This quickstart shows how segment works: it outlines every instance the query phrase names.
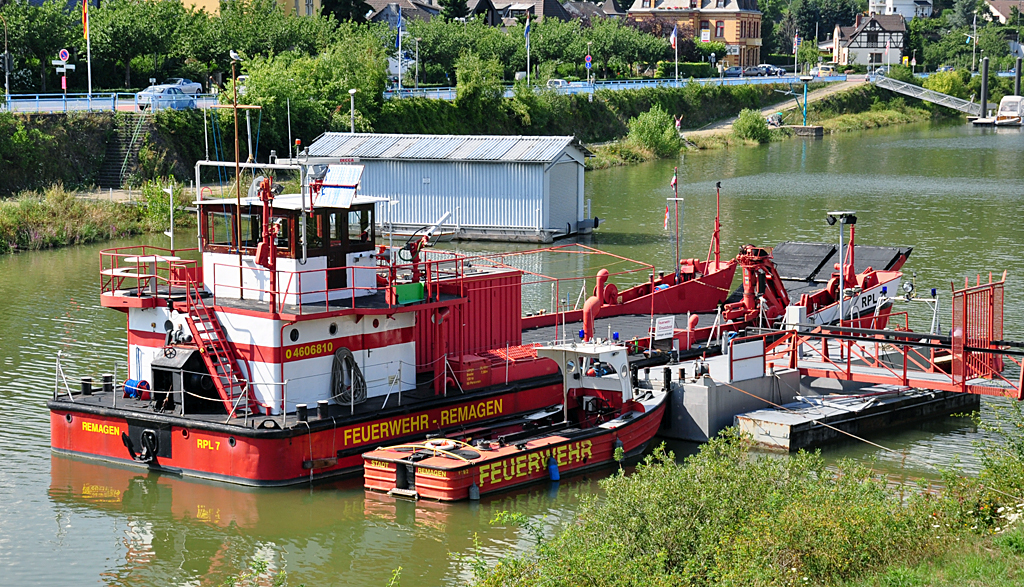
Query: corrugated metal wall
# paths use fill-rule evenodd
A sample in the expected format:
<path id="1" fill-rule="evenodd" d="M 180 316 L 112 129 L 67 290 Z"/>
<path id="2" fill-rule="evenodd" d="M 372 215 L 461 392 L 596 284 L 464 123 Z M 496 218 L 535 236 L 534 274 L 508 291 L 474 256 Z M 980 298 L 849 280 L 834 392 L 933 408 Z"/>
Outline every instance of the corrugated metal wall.
<path id="1" fill-rule="evenodd" d="M 464 282 L 466 302 L 453 308 L 442 324 L 443 333 L 439 333 L 432 316 L 434 310 L 422 310 L 417 312 L 415 332 L 417 372 L 434 370 L 434 361 L 442 354 L 464 354 L 483 350 L 520 345 L 522 340 L 521 291 L 522 274 L 518 271 L 509 270 L 480 276 L 467 276 Z M 456 293 L 455 286 L 446 284 L 442 286 L 442 293 Z M 443 336 L 443 342 L 437 339 Z"/>
<path id="2" fill-rule="evenodd" d="M 578 164 L 574 161 L 556 164 L 548 170 L 549 190 L 548 226 L 565 231 L 568 223 L 570 233 L 575 232 L 578 219 L 577 200 L 577 176 Z"/>
<path id="3" fill-rule="evenodd" d="M 529 163 L 496 163 L 433 161 L 364 160 L 365 169 L 360 190 L 361 195 L 397 199 L 401 202 L 392 208 L 395 223 L 428 225 L 434 222 L 446 212 L 452 213 L 445 224 L 471 227 L 536 228 L 540 219 L 537 210 L 543 208 L 544 190 L 543 164 Z M 387 211 L 381 209 L 381 220 L 388 220 Z"/>

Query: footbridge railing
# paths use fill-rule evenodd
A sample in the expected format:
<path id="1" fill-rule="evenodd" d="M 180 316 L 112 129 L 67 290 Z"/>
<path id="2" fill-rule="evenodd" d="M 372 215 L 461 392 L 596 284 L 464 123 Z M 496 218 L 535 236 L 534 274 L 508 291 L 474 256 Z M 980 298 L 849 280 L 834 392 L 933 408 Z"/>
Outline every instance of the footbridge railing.
<path id="1" fill-rule="evenodd" d="M 942 106 L 948 107 L 971 115 L 978 116 L 982 115 L 980 104 L 924 88 L 919 86 L 878 75 L 873 77 L 872 81 L 876 86 Z"/>

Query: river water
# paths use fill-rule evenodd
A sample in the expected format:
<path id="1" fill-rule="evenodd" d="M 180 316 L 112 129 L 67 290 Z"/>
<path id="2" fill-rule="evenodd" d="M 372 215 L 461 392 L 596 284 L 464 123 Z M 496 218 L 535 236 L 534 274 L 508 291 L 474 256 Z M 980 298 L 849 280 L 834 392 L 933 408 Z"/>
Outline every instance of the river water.
<path id="1" fill-rule="evenodd" d="M 599 491 L 596 474 L 498 496 L 476 504 L 398 503 L 362 492 L 359 480 L 312 487 L 254 490 L 191 481 L 50 455 L 46 400 L 53 386 L 55 352 L 63 351 L 69 377 L 110 371 L 125 356 L 123 315 L 98 307 L 97 251 L 110 245 L 0 257 L 0 299 L 4 300 L 0 332 L 0 585 L 114 584 L 119 585 L 218 585 L 259 558 L 288 573 L 289 584 L 383 586 L 400 566 L 403 585 L 453 585 L 471 573 L 472 562 L 457 556 L 478 553 L 486 560 L 532 544 L 528 532 L 488 524 L 498 511 L 521 511 L 551 532 L 574 515 L 581 495 Z M 1024 260 L 1021 255 L 1024 176 L 1020 171 L 1024 133 L 960 125 L 919 125 L 811 140 L 792 140 L 759 147 L 689 154 L 683 159 L 587 173 L 587 192 L 602 226 L 587 244 L 662 267 L 671 266 L 674 248 L 662 226 L 673 166 L 679 166 L 679 196 L 685 198 L 682 255 L 704 258 L 714 220 L 714 182 L 722 181 L 723 256 L 732 256 L 742 243 L 773 245 L 784 240 L 835 241 L 839 233 L 823 221 L 829 210 L 856 210 L 859 243 L 915 246 L 905 271 L 916 278 L 918 290 L 938 289 L 942 322 L 948 326 L 950 281 L 962 284 L 964 277 L 1008 270 L 1005 318 L 1006 337 L 1020 339 L 1024 329 Z M 938 479 L 936 468 L 959 461 L 968 471 L 977 466 L 971 442 L 983 436 L 966 418 L 950 418 L 871 437 L 878 444 L 907 453 L 905 458 L 858 442 L 825 448 L 826 459 L 876 459 L 876 466 L 894 477 Z M 912 326 L 926 330 L 930 314 L 920 305 L 912 306 Z M 468 251 L 502 250 L 504 246 L 463 246 Z M 679 455 L 694 451 L 690 444 L 672 444 Z M 982 417 L 990 417 L 992 401 L 983 401 Z M 580 267 L 594 274 L 588 260 Z"/>

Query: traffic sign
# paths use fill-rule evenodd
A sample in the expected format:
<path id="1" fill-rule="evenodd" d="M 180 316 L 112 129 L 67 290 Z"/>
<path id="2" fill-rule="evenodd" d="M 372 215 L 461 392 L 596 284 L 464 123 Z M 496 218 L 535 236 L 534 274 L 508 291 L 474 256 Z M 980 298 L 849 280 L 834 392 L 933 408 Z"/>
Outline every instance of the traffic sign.
<path id="1" fill-rule="evenodd" d="M 587 63 L 591 63 L 592 61 L 592 56 L 588 54 L 588 55 L 585 56 L 585 62 Z"/>
<path id="2" fill-rule="evenodd" d="M 58 56 L 60 60 L 65 62 L 68 61 L 69 57 L 69 53 L 67 49 L 61 49 Z"/>
<path id="3" fill-rule="evenodd" d="M 585 64 L 586 69 L 588 69 L 588 70 L 592 68 L 592 64 L 591 61 L 587 61 Z"/>
<path id="4" fill-rule="evenodd" d="M 916 66 L 916 57 L 914 58 L 912 58 L 911 63 L 912 66 Z"/>

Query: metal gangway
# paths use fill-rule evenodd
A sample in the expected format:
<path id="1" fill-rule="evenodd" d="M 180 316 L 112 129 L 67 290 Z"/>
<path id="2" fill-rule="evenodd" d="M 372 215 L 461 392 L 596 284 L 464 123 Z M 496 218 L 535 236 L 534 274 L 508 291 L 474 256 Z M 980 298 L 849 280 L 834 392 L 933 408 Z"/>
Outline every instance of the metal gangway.
<path id="1" fill-rule="evenodd" d="M 802 375 L 847 381 L 996 396 L 1024 400 L 1024 342 L 1003 340 L 1003 313 L 1004 275 L 1002 280 L 983 283 L 979 277 L 976 283 L 953 292 L 952 327 L 949 334 L 917 333 L 907 330 L 882 330 L 824 325 L 796 325 L 797 329 L 734 339 L 732 345 L 760 336 L 765 338 L 763 362 L 766 367 L 799 369 Z"/>
<path id="2" fill-rule="evenodd" d="M 900 81 L 876 74 L 872 79 L 872 83 L 879 87 L 942 106 L 948 107 L 965 113 L 969 115 L 980 116 L 981 112 L 980 104 L 923 88 L 913 84 Z"/>

